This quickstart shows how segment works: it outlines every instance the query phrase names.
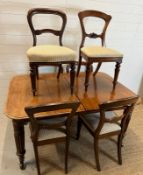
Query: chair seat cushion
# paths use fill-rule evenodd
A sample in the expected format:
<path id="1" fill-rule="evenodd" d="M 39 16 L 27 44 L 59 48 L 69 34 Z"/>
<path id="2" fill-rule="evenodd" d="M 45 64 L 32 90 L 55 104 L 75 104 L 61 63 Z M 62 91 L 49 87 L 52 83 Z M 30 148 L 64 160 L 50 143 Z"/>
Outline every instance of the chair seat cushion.
<path id="1" fill-rule="evenodd" d="M 71 49 L 66 47 L 55 45 L 39 45 L 37 46 L 32 47 L 27 51 L 27 55 L 28 57 L 30 62 L 59 62 L 72 61 L 76 61 L 76 56 L 75 51 L 74 51 Z"/>
<path id="2" fill-rule="evenodd" d="M 66 128 L 64 127 L 60 127 L 62 128 L 54 129 L 42 129 L 39 131 L 38 140 L 39 141 L 50 139 L 58 138 L 62 137 L 66 137 Z"/>
<path id="3" fill-rule="evenodd" d="M 118 57 L 116 58 L 120 57 L 124 57 L 122 56 L 124 55 L 119 52 L 115 50 L 108 48 L 96 46 L 87 46 L 89 47 L 85 47 L 81 48 L 81 50 L 85 56 L 86 55 L 88 57 L 105 58 L 103 57 L 107 58 L 105 57 L 109 58 Z"/>
<path id="4" fill-rule="evenodd" d="M 43 128 L 45 129 L 40 129 L 38 136 L 38 141 L 40 141 L 50 139 L 62 137 L 66 137 L 66 127 L 64 126 L 61 127 L 56 129 L 49 129 Z M 37 123 L 47 126 L 45 125 L 56 124 L 63 122 L 65 122 L 66 118 L 67 117 L 62 117 L 60 118 L 54 118 L 42 120 Z"/>
<path id="5" fill-rule="evenodd" d="M 88 114 L 82 117 L 83 119 L 84 120 L 90 125 L 94 132 L 98 126 L 100 117 L 100 113 L 90 113 L 92 114 Z M 112 132 L 116 131 L 120 131 L 121 129 L 121 128 L 118 123 L 104 123 L 104 124 L 101 130 L 100 135 L 101 135 Z M 106 117 L 105 115 L 106 119 L 108 119 L 109 120 L 117 116 L 116 115 L 114 112 L 106 112 Z"/>

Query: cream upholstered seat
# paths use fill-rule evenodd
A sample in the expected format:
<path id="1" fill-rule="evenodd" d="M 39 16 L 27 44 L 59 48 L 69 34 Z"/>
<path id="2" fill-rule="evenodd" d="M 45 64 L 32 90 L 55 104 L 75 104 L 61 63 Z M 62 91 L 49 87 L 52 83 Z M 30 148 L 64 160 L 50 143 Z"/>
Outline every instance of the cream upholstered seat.
<path id="1" fill-rule="evenodd" d="M 39 133 L 38 134 L 38 141 L 40 141 L 50 139 L 64 137 L 66 137 L 66 127 L 64 126 L 61 127 L 56 129 L 50 129 L 46 128 L 40 129 Z M 66 117 L 62 117 L 58 118 L 53 118 L 45 120 L 42 120 L 37 123 L 44 126 L 51 125 L 56 124 L 56 125 L 62 122 L 64 123 L 66 121 Z"/>
<path id="2" fill-rule="evenodd" d="M 101 112 L 95 113 L 96 112 L 82 114 L 80 115 L 79 113 L 78 121 L 77 136 L 77 140 L 79 137 L 82 124 L 88 129 L 89 133 L 93 136 L 94 140 L 94 145 L 95 159 L 97 167 L 98 172 L 99 171 L 101 170 L 100 166 L 99 157 L 99 150 L 98 146 L 99 140 L 105 138 L 109 138 L 113 136 L 118 136 L 117 145 L 118 163 L 122 165 L 122 158 L 121 154 L 122 142 L 123 139 L 129 123 L 134 106 L 138 98 L 136 95 L 135 97 L 122 99 L 114 101 L 109 101 L 105 103 L 100 104 L 99 107 L 99 111 Z"/>
<path id="3" fill-rule="evenodd" d="M 75 51 L 72 50 L 72 49 L 65 47 L 57 45 L 37 45 L 39 46 L 30 47 L 32 48 L 28 49 L 27 54 L 28 57 L 30 62 L 60 62 L 58 61 L 62 62 L 71 61 L 76 61 L 76 55 Z"/>
<path id="4" fill-rule="evenodd" d="M 91 127 L 93 130 L 94 132 L 97 128 L 100 120 L 100 113 L 91 113 L 93 114 L 88 114 L 85 116 L 81 118 L 86 121 Z M 117 123 L 104 123 L 104 124 L 101 130 L 99 135 L 101 135 L 116 131 L 120 131 L 121 130 L 121 126 Z M 106 119 L 110 120 L 109 121 L 116 117 L 116 114 L 112 112 L 106 112 L 105 115 Z"/>
<path id="5" fill-rule="evenodd" d="M 109 48 L 97 46 L 87 46 L 82 48 L 81 49 L 82 53 L 86 55 L 88 57 L 92 57 L 103 58 L 104 56 L 104 58 L 108 57 L 106 58 L 117 57 L 123 57 L 123 54 L 115 50 Z"/>

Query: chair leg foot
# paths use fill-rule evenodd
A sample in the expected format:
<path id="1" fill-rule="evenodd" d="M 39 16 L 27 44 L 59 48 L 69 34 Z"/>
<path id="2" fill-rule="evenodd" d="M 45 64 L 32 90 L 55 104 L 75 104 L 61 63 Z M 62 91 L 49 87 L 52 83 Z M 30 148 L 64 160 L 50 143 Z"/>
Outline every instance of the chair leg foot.
<path id="1" fill-rule="evenodd" d="M 118 152 L 118 162 L 121 166 L 122 164 L 122 157 L 121 153 L 122 143 L 122 138 L 123 138 L 121 133 L 118 137 L 118 146 L 117 144 Z"/>
<path id="2" fill-rule="evenodd" d="M 33 143 L 33 145 L 35 156 L 36 163 L 37 169 L 37 174 L 40 175 L 42 174 L 40 174 L 40 170 L 39 161 L 38 150 L 37 146 Z"/>
<path id="3" fill-rule="evenodd" d="M 70 139 L 68 138 L 66 139 L 65 152 L 65 174 L 69 173 L 68 172 L 68 157 L 69 149 L 69 145 Z M 67 137 L 68 137 L 68 136 L 67 135 Z"/>

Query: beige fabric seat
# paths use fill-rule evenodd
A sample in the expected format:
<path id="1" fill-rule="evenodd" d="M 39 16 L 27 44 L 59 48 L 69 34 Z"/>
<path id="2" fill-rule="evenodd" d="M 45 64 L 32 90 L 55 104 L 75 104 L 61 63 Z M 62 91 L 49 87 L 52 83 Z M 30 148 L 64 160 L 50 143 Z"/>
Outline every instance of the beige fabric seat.
<path id="1" fill-rule="evenodd" d="M 72 61 L 76 61 L 76 55 L 75 51 L 72 50 L 72 49 L 65 47 L 57 45 L 37 45 L 39 46 L 30 47 L 32 48 L 28 49 L 27 54 L 28 57 L 30 62 L 61 62 Z"/>
<path id="2" fill-rule="evenodd" d="M 63 137 L 66 137 L 66 128 L 64 127 L 56 129 L 52 130 L 54 129 L 42 129 L 39 131 L 38 140 L 39 141 L 46 140 L 47 139 L 51 139 Z"/>
<path id="3" fill-rule="evenodd" d="M 98 58 L 102 57 L 106 58 L 105 57 L 109 58 L 114 57 L 123 57 L 123 54 L 115 50 L 109 48 L 97 46 L 89 46 L 81 48 L 82 53 L 83 53 L 88 57 L 95 57 L 93 58 L 97 57 Z"/>
<path id="4" fill-rule="evenodd" d="M 41 129 L 39 132 L 38 137 L 38 141 L 40 141 L 48 139 L 58 138 L 62 137 L 66 137 L 66 127 L 64 126 L 60 127 L 62 128 L 52 129 L 48 129 L 44 128 L 46 129 Z M 47 126 L 45 125 L 56 124 L 63 122 L 67 121 L 66 120 L 66 117 L 62 117 L 60 118 L 56 118 L 44 120 L 39 121 L 38 123 Z"/>
<path id="5" fill-rule="evenodd" d="M 95 131 L 98 126 L 100 117 L 100 113 L 91 113 L 93 114 L 88 114 L 81 118 L 84 120 L 92 127 L 93 131 Z M 120 131 L 121 129 L 120 125 L 117 123 L 104 123 L 103 128 L 101 130 L 100 135 L 106 134 L 112 132 L 116 131 Z M 106 112 L 106 119 L 111 120 L 116 117 L 116 114 L 113 112 Z"/>

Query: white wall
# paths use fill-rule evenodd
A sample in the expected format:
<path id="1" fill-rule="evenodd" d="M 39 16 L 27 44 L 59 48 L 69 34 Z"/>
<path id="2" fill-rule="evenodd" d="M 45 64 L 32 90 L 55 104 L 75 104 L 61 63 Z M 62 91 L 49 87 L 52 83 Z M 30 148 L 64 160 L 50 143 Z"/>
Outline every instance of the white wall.
<path id="1" fill-rule="evenodd" d="M 68 22 L 64 36 L 64 45 L 65 45 L 77 50 L 79 45 L 80 39 L 80 28 L 77 13 L 84 9 L 94 9 L 102 11 L 111 15 L 112 19 L 107 32 L 106 42 L 106 46 L 114 48 L 120 51 L 124 54 L 124 57 L 119 78 L 120 83 L 121 82 L 134 91 L 134 92 L 142 94 L 142 87 L 143 63 L 143 1 L 141 0 L 85 0 L 39 0 L 1 0 L 0 3 L 0 78 L 11 77 L 16 74 L 28 72 L 29 70 L 28 64 L 26 56 L 26 51 L 32 44 L 32 39 L 30 31 L 27 24 L 26 15 L 28 9 L 35 7 L 50 7 L 60 9 L 66 12 L 68 17 Z M 114 65 L 109 63 L 103 65 L 101 70 L 110 74 L 113 75 Z M 89 31 L 94 27 L 90 24 L 88 25 Z M 45 36 L 41 39 L 45 42 Z M 45 22 L 44 17 L 43 20 Z"/>

